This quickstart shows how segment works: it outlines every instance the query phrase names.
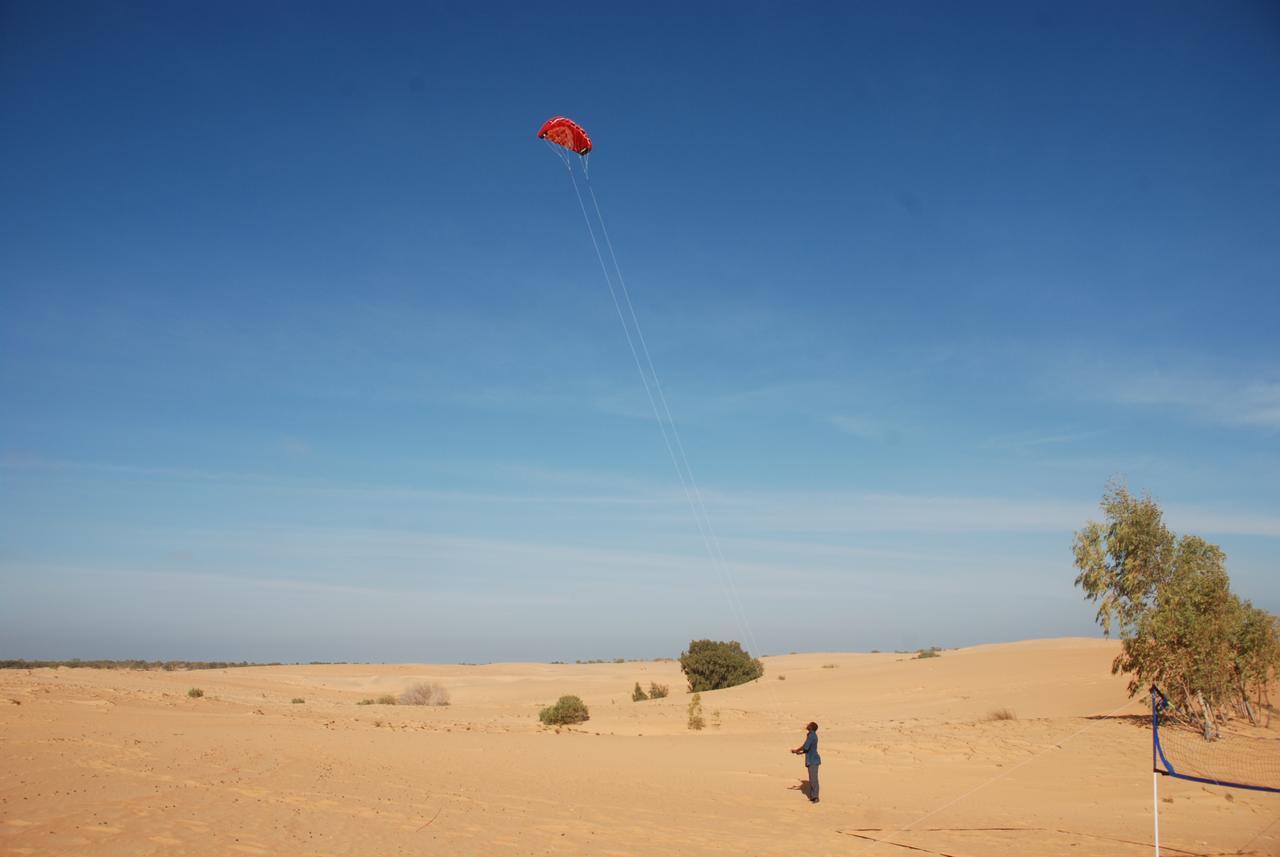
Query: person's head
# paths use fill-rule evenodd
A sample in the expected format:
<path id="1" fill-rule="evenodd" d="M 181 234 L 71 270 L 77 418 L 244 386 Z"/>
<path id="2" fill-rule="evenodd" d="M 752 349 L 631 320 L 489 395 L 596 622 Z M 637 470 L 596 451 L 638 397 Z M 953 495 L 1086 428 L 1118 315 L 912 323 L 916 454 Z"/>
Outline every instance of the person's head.
<path id="1" fill-rule="evenodd" d="M 818 729 L 818 724 L 815 722 L 809 722 L 806 727 L 807 731 L 812 732 L 816 732 Z"/>

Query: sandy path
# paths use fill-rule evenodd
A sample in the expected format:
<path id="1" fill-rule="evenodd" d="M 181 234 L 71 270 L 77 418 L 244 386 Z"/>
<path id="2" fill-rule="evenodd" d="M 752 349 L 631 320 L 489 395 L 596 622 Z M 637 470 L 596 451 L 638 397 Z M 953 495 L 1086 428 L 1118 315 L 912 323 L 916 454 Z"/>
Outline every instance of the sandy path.
<path id="1" fill-rule="evenodd" d="M 1151 853 L 1150 739 L 1139 702 L 1126 704 L 1123 681 L 1108 673 L 1115 644 L 1093 640 L 1052 640 L 952 651 L 926 662 L 890 654 L 807 654 L 768 658 L 766 679 L 753 685 L 703 695 L 707 730 L 687 731 L 682 678 L 675 663 L 575 665 L 501 664 L 484 666 L 356 665 L 272 667 L 174 673 L 84 670 L 0 671 L 0 854 L 267 854 L 280 855 L 515 854 L 952 855 L 1143 855 Z M 1280 854 L 1280 797 L 1162 781 L 1162 836 L 1167 854 Z M 822 723 L 823 803 L 811 806 L 797 789 L 803 765 L 786 751 L 799 743 L 808 718 Z M 448 708 L 356 706 L 360 698 L 399 691 L 416 679 L 447 685 L 454 701 Z M 538 708 L 571 691 L 591 706 L 591 721 L 558 733 L 537 725 Z M 669 699 L 632 704 L 630 688 L 656 680 L 674 688 Z M 998 707 L 1016 711 L 1016 721 L 985 720 Z M 185 696 L 192 685 L 206 690 L 202 700 Z"/>

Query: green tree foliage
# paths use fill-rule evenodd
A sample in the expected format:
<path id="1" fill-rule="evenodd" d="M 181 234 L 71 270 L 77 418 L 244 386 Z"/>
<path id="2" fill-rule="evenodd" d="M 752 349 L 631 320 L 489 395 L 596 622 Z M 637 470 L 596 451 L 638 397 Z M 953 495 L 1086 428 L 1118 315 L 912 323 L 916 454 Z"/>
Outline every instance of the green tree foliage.
<path id="1" fill-rule="evenodd" d="M 1266 711 L 1269 722 L 1270 703 L 1266 693 L 1280 669 L 1280 619 L 1254 606 L 1249 601 L 1238 601 L 1238 619 L 1234 626 L 1233 663 L 1235 687 L 1244 701 L 1247 716 L 1256 724 L 1261 713 Z M 1255 695 L 1255 703 L 1251 704 L 1249 698 L 1251 688 Z"/>
<path id="2" fill-rule="evenodd" d="M 688 650 L 680 656 L 680 665 L 688 680 L 689 690 L 696 693 L 736 686 L 760 678 L 764 672 L 763 664 L 757 659 L 751 657 L 736 641 L 724 642 L 703 639 L 690 642 Z"/>
<path id="3" fill-rule="evenodd" d="M 632 698 L 633 702 L 645 701 L 649 698 L 638 681 L 635 684 L 632 694 Z"/>
<path id="4" fill-rule="evenodd" d="M 1154 602 L 1157 589 L 1170 574 L 1175 535 L 1164 526 L 1160 508 L 1150 497 L 1134 498 L 1124 486 L 1113 483 L 1108 486 L 1101 504 L 1106 523 L 1090 522 L 1076 534 L 1074 545 L 1075 563 L 1080 572 L 1075 581 L 1088 597 L 1099 604 L 1096 619 L 1108 636 L 1116 625 L 1122 638 L 1131 633 L 1139 618 Z"/>
<path id="5" fill-rule="evenodd" d="M 549 725 L 566 725 L 584 722 L 589 719 L 589 712 L 587 706 L 579 697 L 572 695 L 564 695 L 553 705 L 542 709 L 539 716 L 542 723 Z"/>
<path id="6" fill-rule="evenodd" d="M 1123 485 L 1110 484 L 1101 504 L 1105 522 L 1090 522 L 1074 536 L 1075 563 L 1080 572 L 1074 582 L 1099 606 L 1096 618 L 1106 634 L 1118 632 L 1123 648 L 1113 663 L 1112 672 L 1130 674 L 1129 691 L 1132 696 L 1154 683 L 1162 688 L 1176 708 L 1197 718 L 1207 738 L 1216 735 L 1216 725 L 1232 706 L 1253 719 L 1249 698 L 1251 688 L 1261 701 L 1280 660 L 1280 644 L 1275 619 L 1232 594 L 1223 550 L 1194 535 L 1177 536 L 1164 525 L 1160 508 L 1150 497 L 1133 497 Z"/>

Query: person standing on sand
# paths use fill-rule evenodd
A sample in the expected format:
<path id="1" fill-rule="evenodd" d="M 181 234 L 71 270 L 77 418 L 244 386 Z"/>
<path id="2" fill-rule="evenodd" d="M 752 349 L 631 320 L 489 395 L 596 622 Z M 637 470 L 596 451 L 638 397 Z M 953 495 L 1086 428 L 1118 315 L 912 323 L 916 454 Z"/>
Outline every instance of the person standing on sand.
<path id="1" fill-rule="evenodd" d="M 819 725 L 815 722 L 811 722 L 807 724 L 807 737 L 801 746 L 792 750 L 793 754 L 804 754 L 806 767 L 808 772 L 808 795 L 811 802 L 815 803 L 819 802 L 819 767 L 822 762 L 817 750 L 818 744 L 817 731 Z"/>

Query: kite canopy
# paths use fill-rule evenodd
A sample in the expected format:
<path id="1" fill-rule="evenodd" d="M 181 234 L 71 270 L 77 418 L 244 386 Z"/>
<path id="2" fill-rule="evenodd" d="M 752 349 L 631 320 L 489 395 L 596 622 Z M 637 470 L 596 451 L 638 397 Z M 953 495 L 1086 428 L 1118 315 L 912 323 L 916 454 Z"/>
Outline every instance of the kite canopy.
<path id="1" fill-rule="evenodd" d="M 591 139 L 584 129 L 575 122 L 565 117 L 557 116 L 544 123 L 538 134 L 539 138 L 544 139 L 584 156 L 591 152 L 592 146 Z"/>

